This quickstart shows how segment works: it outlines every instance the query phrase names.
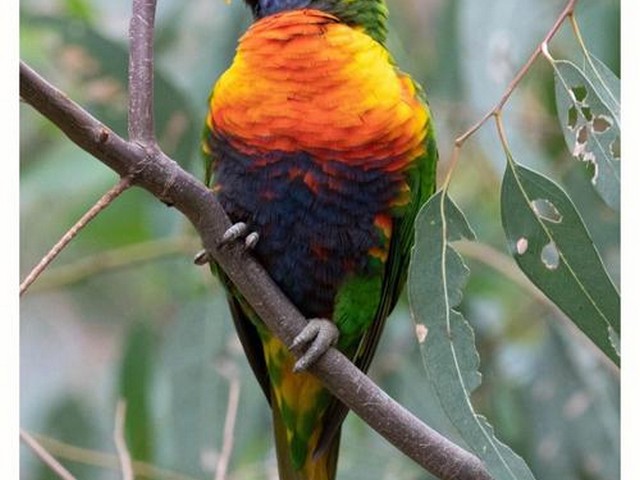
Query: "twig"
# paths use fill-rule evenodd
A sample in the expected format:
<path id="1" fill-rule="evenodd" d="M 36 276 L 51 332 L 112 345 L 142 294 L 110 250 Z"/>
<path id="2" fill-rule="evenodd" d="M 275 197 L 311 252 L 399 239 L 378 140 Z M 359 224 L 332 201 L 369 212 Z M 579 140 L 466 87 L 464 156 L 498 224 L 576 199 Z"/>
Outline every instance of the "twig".
<path id="1" fill-rule="evenodd" d="M 153 106 L 153 34 L 156 6 L 156 0 L 133 0 L 132 14 L 129 31 L 130 43 L 129 72 L 129 109 L 128 130 L 130 140 L 150 145 L 155 145 Z"/>
<path id="2" fill-rule="evenodd" d="M 31 435 L 44 447 L 50 452 L 60 458 L 87 465 L 115 470 L 120 470 L 120 460 L 116 455 L 76 446 L 49 437 L 44 435 L 32 433 Z M 197 480 L 194 478 L 177 472 L 166 470 L 144 462 L 133 460 L 132 467 L 136 478 L 143 478 L 157 480 Z"/>
<path id="3" fill-rule="evenodd" d="M 66 469 L 43 447 L 32 437 L 28 433 L 21 429 L 20 432 L 20 438 L 40 459 L 44 463 L 60 478 L 64 480 L 76 480 L 74 476 Z"/>
<path id="4" fill-rule="evenodd" d="M 20 285 L 20 297 L 24 294 L 29 287 L 47 267 L 73 239 L 79 232 L 103 210 L 107 207 L 123 192 L 131 186 L 131 177 L 124 177 L 111 189 L 101 197 L 91 209 L 82 216 L 74 226 L 73 225 L 32 270 Z"/>
<path id="5" fill-rule="evenodd" d="M 126 444 L 125 433 L 126 411 L 126 401 L 119 398 L 116 408 L 114 434 L 114 441 L 118 455 L 123 480 L 133 480 L 134 478 L 131 457 Z"/>
<path id="6" fill-rule="evenodd" d="M 240 382 L 236 371 L 232 371 L 226 375 L 229 381 L 229 390 L 227 410 L 223 430 L 223 445 L 216 465 L 215 476 L 215 480 L 225 480 L 227 476 L 227 471 L 229 462 L 233 449 L 235 426 L 240 395 Z"/>
<path id="7" fill-rule="evenodd" d="M 460 151 L 466 140 L 478 131 L 491 117 L 495 117 L 503 108 L 517 87 L 521 82 L 529 71 L 531 67 L 542 52 L 543 47 L 551 40 L 568 17 L 572 17 L 578 0 L 569 0 L 551 28 L 545 36 L 543 40 L 539 43 L 527 61 L 514 77 L 495 106 L 490 110 L 478 121 L 466 131 L 455 139 L 454 147 L 452 153 L 450 164 L 443 187 L 446 190 L 447 189 L 459 159 Z"/>
<path id="8" fill-rule="evenodd" d="M 193 254 L 200 246 L 200 241 L 193 235 L 184 235 L 177 237 L 148 241 L 110 250 L 104 251 L 98 253 L 62 266 L 49 268 L 30 289 L 30 293 L 74 284 L 92 276 L 124 268 L 131 268 L 143 263 L 171 256 Z"/>

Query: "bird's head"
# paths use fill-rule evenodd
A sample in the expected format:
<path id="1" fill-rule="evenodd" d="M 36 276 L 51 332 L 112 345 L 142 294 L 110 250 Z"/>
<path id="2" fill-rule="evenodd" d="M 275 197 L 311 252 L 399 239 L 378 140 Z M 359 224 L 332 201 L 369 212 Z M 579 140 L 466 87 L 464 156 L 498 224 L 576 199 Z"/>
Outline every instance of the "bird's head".
<path id="1" fill-rule="evenodd" d="M 346 24 L 363 28 L 368 34 L 381 43 L 385 42 L 387 31 L 387 16 L 388 12 L 385 0 L 245 0 L 257 19 L 280 12 L 307 8 L 320 10 L 334 15 Z"/>

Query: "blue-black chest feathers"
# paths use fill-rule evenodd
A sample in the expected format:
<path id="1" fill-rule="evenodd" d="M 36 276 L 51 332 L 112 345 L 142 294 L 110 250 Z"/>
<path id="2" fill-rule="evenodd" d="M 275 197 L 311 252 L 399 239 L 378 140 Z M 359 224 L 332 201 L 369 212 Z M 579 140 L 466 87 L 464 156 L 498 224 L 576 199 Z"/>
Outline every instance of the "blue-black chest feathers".
<path id="1" fill-rule="evenodd" d="M 214 181 L 213 189 L 232 222 L 243 221 L 261 236 L 254 252 L 257 258 L 284 292 L 307 318 L 320 317 L 331 318 L 337 290 L 345 279 L 352 275 L 372 275 L 370 250 L 384 248 L 385 240 L 374 225 L 375 215 L 388 210 L 392 199 L 397 197 L 402 176 L 379 170 L 345 165 L 337 161 L 317 161 L 305 153 L 269 152 L 258 159 L 238 151 L 222 138 L 212 134 L 208 138 L 209 147 L 218 154 L 213 173 Z"/>

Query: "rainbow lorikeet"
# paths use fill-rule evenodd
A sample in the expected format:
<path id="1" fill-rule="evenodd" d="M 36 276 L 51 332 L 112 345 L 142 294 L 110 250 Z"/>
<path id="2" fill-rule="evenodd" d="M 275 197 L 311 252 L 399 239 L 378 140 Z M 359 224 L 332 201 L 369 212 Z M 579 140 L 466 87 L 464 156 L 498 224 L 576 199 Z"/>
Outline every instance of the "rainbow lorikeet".
<path id="1" fill-rule="evenodd" d="M 272 408 L 280 479 L 322 480 L 335 478 L 341 424 L 348 410 L 304 369 L 333 344 L 365 372 L 369 367 L 385 321 L 403 289 L 413 237 L 413 222 L 420 207 L 434 191 L 437 154 L 432 118 L 420 87 L 407 75 L 399 70 L 384 45 L 387 29 L 387 10 L 384 0 L 246 0 L 256 20 L 240 40 L 233 63 L 214 85 L 202 144 L 207 162 L 207 182 L 234 223 L 227 238 L 249 234 L 246 240 L 266 270 L 303 315 L 312 320 L 295 343 L 310 347 L 298 363 L 283 343 L 271 334 L 222 271 L 218 272 L 226 290 L 236 329 L 254 372 Z"/>

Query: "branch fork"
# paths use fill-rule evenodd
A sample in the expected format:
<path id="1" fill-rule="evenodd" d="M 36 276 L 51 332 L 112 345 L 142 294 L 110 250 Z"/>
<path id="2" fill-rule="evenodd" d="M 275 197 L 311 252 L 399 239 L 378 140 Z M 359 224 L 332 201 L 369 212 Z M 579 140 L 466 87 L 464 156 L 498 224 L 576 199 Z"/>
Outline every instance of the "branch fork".
<path id="1" fill-rule="evenodd" d="M 129 140 L 124 140 L 39 76 L 24 63 L 20 63 L 20 93 L 23 99 L 52 121 L 74 142 L 118 173 L 122 178 L 118 186 L 134 184 L 143 188 L 165 203 L 174 206 L 190 220 L 200 235 L 205 249 L 222 268 L 273 333 L 289 346 L 308 323 L 277 287 L 264 270 L 246 251 L 242 245 L 232 244 L 223 249 L 217 248 L 224 234 L 231 225 L 219 203 L 205 186 L 163 153 L 156 143 L 153 114 L 153 34 L 156 0 L 134 0 L 130 31 L 131 46 L 130 69 Z M 492 478 L 478 458 L 454 444 L 427 426 L 388 396 L 336 349 L 332 348 L 308 369 L 321 380 L 328 389 L 371 426 L 407 455 L 440 479 L 485 480 Z M 450 167 L 444 186 L 448 187 L 462 147 L 467 139 L 483 126 L 489 118 L 496 117 L 499 123 L 502 109 L 522 79 L 567 18 L 572 18 L 577 0 L 569 0 L 551 29 L 513 80 L 495 107 L 467 131 L 456 138 Z"/>

